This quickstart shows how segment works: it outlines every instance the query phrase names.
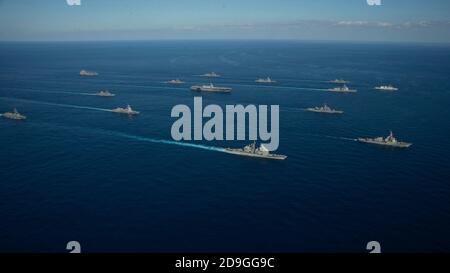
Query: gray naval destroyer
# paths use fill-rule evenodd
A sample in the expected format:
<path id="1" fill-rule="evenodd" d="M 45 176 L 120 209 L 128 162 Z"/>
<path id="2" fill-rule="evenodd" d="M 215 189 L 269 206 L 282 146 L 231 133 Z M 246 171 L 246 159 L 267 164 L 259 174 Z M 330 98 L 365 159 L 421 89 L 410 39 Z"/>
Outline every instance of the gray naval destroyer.
<path id="1" fill-rule="evenodd" d="M 98 73 L 94 71 L 81 70 L 79 73 L 80 76 L 89 77 L 93 77 L 98 76 Z"/>
<path id="2" fill-rule="evenodd" d="M 342 114 L 345 112 L 343 111 L 330 108 L 327 104 L 324 104 L 324 106 L 320 107 L 306 108 L 305 111 L 313 112 L 318 113 L 335 114 Z"/>
<path id="3" fill-rule="evenodd" d="M 329 92 L 347 93 L 356 93 L 357 91 L 356 89 L 352 89 L 348 88 L 348 86 L 344 84 L 342 87 L 339 87 L 328 89 Z"/>
<path id="4" fill-rule="evenodd" d="M 137 111 L 135 111 L 133 110 L 130 105 L 128 105 L 126 106 L 128 107 L 124 108 L 119 107 L 111 110 L 112 112 L 122 114 L 133 115 L 137 115 L 141 113 Z"/>
<path id="5" fill-rule="evenodd" d="M 15 109 L 14 107 L 13 112 L 6 112 L 2 114 L 0 114 L 0 116 L 8 119 L 19 120 L 25 120 L 26 118 L 27 117 L 23 115 L 18 112 L 16 108 Z"/>
<path id="6" fill-rule="evenodd" d="M 330 83 L 341 84 L 346 84 L 351 82 L 341 79 L 336 79 L 334 80 L 329 81 Z"/>
<path id="7" fill-rule="evenodd" d="M 402 148 L 406 148 L 411 147 L 412 143 L 403 142 L 399 141 L 396 139 L 391 131 L 389 136 L 385 137 L 386 138 L 381 137 L 373 138 L 358 138 L 357 141 L 364 143 L 380 145 L 393 147 Z"/>
<path id="8" fill-rule="evenodd" d="M 257 83 L 264 84 L 271 84 L 276 83 L 278 82 L 274 80 L 269 77 L 265 78 L 260 78 L 254 81 Z"/>
<path id="9" fill-rule="evenodd" d="M 259 158 L 278 160 L 284 160 L 288 157 L 284 155 L 273 154 L 272 155 L 266 147 L 262 143 L 258 149 L 256 146 L 256 141 L 251 144 L 246 146 L 243 148 L 226 148 L 225 151 L 227 153 L 242 156 L 254 157 Z"/>
<path id="10" fill-rule="evenodd" d="M 167 84 L 178 85 L 183 84 L 186 82 L 179 80 L 181 79 L 176 78 L 178 79 L 173 79 L 166 82 Z"/>
<path id="11" fill-rule="evenodd" d="M 190 88 L 193 91 L 211 92 L 228 93 L 232 91 L 232 88 L 226 87 L 221 87 L 215 86 L 211 83 L 208 85 L 195 85 Z"/>
<path id="12" fill-rule="evenodd" d="M 199 75 L 203 77 L 216 78 L 220 77 L 222 76 L 214 72 L 209 72 L 211 73 L 206 73 L 202 75 Z"/>
<path id="13" fill-rule="evenodd" d="M 107 90 L 103 90 L 105 91 L 101 91 L 95 94 L 96 96 L 103 97 L 113 97 L 116 95 L 112 93 Z"/>
<path id="14" fill-rule="evenodd" d="M 375 90 L 384 91 L 398 91 L 398 88 L 395 87 L 391 85 L 381 85 L 383 86 L 378 86 L 374 88 Z"/>

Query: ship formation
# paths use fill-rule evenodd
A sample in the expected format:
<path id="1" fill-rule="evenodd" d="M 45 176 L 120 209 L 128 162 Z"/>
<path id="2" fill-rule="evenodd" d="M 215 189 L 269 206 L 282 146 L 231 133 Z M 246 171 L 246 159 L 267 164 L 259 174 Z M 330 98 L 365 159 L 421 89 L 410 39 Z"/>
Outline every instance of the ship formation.
<path id="1" fill-rule="evenodd" d="M 269 151 L 262 143 L 258 148 L 255 142 L 242 148 L 225 148 L 224 152 L 235 155 L 259 158 L 279 160 L 284 160 L 288 157 L 286 155 L 274 154 Z M 398 148 L 408 148 L 413 144 L 411 143 L 396 140 L 392 132 L 386 137 L 365 138 L 361 137 L 353 140 L 363 143 Z M 217 86 L 212 83 L 206 84 L 200 84 L 191 86 L 189 90 L 201 92 L 226 93 L 230 93 L 233 88 L 222 86 Z M 341 79 L 329 80 L 328 83 L 337 84 L 341 86 L 328 89 L 325 91 L 341 93 L 356 93 L 357 89 L 352 89 L 347 86 L 349 81 Z M 331 108 L 326 103 L 322 106 L 317 106 L 304 109 L 303 110 L 316 113 L 333 114 L 343 114 L 344 111 Z M 140 111 L 136 111 L 129 105 L 123 108 L 119 107 L 108 111 L 116 113 L 131 116 L 139 115 Z M 15 120 L 24 120 L 28 118 L 19 112 L 14 108 L 12 112 L 6 112 L 0 115 L 3 118 Z M 278 82 L 269 77 L 264 78 L 259 78 L 254 81 L 257 84 L 273 84 Z M 375 90 L 386 91 L 396 91 L 399 89 L 391 85 L 383 85 L 374 87 Z M 79 75 L 83 77 L 94 77 L 99 75 L 96 71 L 80 70 Z M 100 97 L 114 97 L 116 95 L 107 90 L 103 90 L 93 94 Z M 200 75 L 201 77 L 214 78 L 218 78 L 222 76 L 214 72 L 211 72 Z M 164 82 L 173 85 L 180 85 L 186 83 L 177 78 Z"/>

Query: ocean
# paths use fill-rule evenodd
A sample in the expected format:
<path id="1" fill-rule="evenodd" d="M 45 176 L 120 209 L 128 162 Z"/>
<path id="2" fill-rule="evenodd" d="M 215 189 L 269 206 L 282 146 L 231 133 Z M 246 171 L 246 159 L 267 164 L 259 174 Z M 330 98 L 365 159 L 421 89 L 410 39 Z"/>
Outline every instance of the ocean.
<path id="1" fill-rule="evenodd" d="M 67 241 L 79 241 L 84 252 L 366 252 L 367 241 L 379 241 L 383 252 L 450 252 L 450 144 L 448 137 L 450 130 L 450 45 L 275 41 L 149 41 L 145 42 L 74 42 L 0 43 L 0 112 L 7 112 L 15 107 L 29 118 L 23 122 L 0 118 L 0 252 L 66 252 Z M 204 104 L 232 105 L 236 104 L 280 105 L 280 145 L 277 153 L 288 155 L 286 161 L 271 161 L 230 155 L 212 147 L 242 147 L 250 141 L 199 141 L 186 145 L 171 142 L 172 107 L 178 104 L 192 105 L 194 96 L 202 95 Z M 213 83 L 234 88 L 231 94 L 199 94 L 189 90 L 190 85 L 209 82 L 198 75 L 212 71 L 223 75 Z M 394 149 L 362 144 L 351 140 L 360 137 L 387 136 L 391 129 L 399 140 L 414 143 L 409 149 Z M 327 81 L 338 78 L 349 80 L 349 86 L 358 89 L 357 94 L 338 94 L 325 91 L 335 86 Z M 301 110 L 325 104 L 345 111 L 344 115 L 322 115 Z M 112 113 L 107 110 L 129 104 L 142 114 L 132 118 Z M 380 84 L 392 84 L 400 89 L 396 92 L 380 92 L 372 89 Z M 269 76 L 279 82 L 272 86 L 256 85 L 255 79 Z M 115 98 L 102 98 L 91 95 L 105 88 L 116 94 Z M 98 77 L 79 77 L 80 69 L 98 71 Z M 176 78 L 186 81 L 182 86 L 171 86 L 163 82 Z"/>

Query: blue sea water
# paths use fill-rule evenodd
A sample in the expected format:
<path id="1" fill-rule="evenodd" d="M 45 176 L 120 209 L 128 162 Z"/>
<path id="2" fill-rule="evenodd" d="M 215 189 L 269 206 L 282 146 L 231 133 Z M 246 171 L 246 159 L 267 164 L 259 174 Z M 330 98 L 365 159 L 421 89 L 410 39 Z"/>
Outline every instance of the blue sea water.
<path id="1" fill-rule="evenodd" d="M 84 252 L 177 252 L 183 251 L 292 252 L 365 252 L 367 241 L 380 241 L 383 252 L 450 252 L 450 122 L 450 46 L 432 45 L 265 41 L 155 41 L 150 42 L 22 43 L 0 43 L 0 113 L 16 108 L 29 117 L 24 123 L 0 118 L 0 252 L 64 252 L 67 241 L 78 240 Z M 170 117 L 171 108 L 178 104 L 192 105 L 195 94 L 188 90 L 191 84 L 205 82 L 198 75 L 214 70 L 224 76 L 215 83 L 235 88 L 231 94 L 202 94 L 204 104 L 255 104 L 280 105 L 280 146 L 277 153 L 289 155 L 287 160 L 278 162 L 233 156 L 208 147 L 243 146 L 245 142 L 200 142 L 185 146 L 172 143 L 170 131 L 174 119 Z M 391 129 L 399 139 L 415 143 L 410 149 L 402 150 L 365 145 L 349 140 L 357 137 L 387 135 Z M 355 94 L 336 94 L 324 91 L 334 85 L 326 82 L 336 78 L 348 79 L 359 92 Z M 343 116 L 327 116 L 305 112 L 300 109 L 324 103 L 345 111 Z M 104 110 L 130 104 L 142 114 L 131 119 Z M 373 86 L 390 83 L 400 88 L 399 92 L 387 93 L 374 91 Z M 267 76 L 280 82 L 270 87 L 254 85 L 254 79 Z M 101 98 L 89 95 L 107 88 L 118 95 L 113 98 Z M 81 69 L 98 71 L 100 75 L 94 78 L 81 78 L 78 74 Z M 174 87 L 162 83 L 173 78 L 185 79 L 186 85 Z"/>

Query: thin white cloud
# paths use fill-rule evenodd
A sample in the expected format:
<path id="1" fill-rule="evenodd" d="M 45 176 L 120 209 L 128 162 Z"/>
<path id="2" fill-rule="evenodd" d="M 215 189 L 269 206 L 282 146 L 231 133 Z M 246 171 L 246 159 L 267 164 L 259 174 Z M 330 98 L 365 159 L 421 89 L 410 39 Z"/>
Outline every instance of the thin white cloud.
<path id="1" fill-rule="evenodd" d="M 441 27 L 448 27 L 450 22 L 442 21 L 421 21 L 411 22 L 411 21 L 396 23 L 391 22 L 369 21 L 339 21 L 334 23 L 335 26 L 350 27 L 370 27 L 377 28 L 375 27 L 384 28 L 409 29 L 416 28 Z"/>
<path id="2" fill-rule="evenodd" d="M 209 30 L 238 29 L 247 30 L 264 28 L 268 29 L 277 28 L 301 28 L 314 26 L 329 27 L 353 27 L 382 28 L 405 29 L 417 28 L 440 27 L 440 26 L 447 27 L 450 25 L 450 21 L 433 21 L 401 22 L 371 21 L 366 21 L 358 20 L 354 21 L 348 20 L 337 21 L 315 20 L 294 20 L 296 21 L 276 22 L 260 22 L 246 23 L 212 24 L 208 25 L 174 26 L 173 29 L 191 31 L 204 31 Z"/>
<path id="3" fill-rule="evenodd" d="M 368 26 L 370 23 L 367 21 L 338 21 L 340 22 L 336 22 L 335 25 L 342 26 Z"/>

